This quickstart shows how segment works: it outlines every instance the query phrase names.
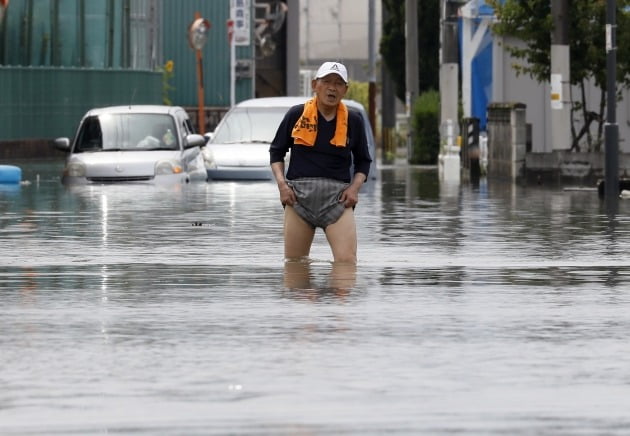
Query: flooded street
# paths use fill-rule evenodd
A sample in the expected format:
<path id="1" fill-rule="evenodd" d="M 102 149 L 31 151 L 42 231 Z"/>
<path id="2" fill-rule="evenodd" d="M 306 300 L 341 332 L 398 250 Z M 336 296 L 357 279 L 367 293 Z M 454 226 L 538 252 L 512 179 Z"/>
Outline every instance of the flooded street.
<path id="1" fill-rule="evenodd" d="M 607 215 L 596 191 L 537 186 L 520 187 L 482 180 L 479 186 L 439 184 L 436 169 L 385 167 L 364 187 L 356 212 L 359 238 L 358 267 L 335 267 L 323 232 L 316 233 L 310 263 L 283 263 L 282 212 L 274 182 L 220 182 L 172 187 L 118 185 L 65 188 L 60 183 L 61 162 L 31 162 L 21 165 L 28 186 L 0 188 L 0 435 L 132 434 L 159 435 L 625 435 L 630 433 L 630 200 L 621 200 L 616 216 Z"/>

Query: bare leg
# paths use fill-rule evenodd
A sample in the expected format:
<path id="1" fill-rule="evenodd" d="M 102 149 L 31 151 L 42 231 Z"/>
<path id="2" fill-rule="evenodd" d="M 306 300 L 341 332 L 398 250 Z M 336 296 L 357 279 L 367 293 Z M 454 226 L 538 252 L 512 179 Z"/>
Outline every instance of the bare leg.
<path id="1" fill-rule="evenodd" d="M 284 223 L 284 239 L 285 259 L 292 259 L 309 256 L 311 246 L 315 235 L 315 229 L 307 223 L 304 219 L 299 216 L 291 206 L 287 205 L 285 208 Z"/>
<path id="2" fill-rule="evenodd" d="M 357 260 L 357 237 L 353 209 L 347 207 L 340 218 L 333 224 L 326 226 L 325 233 L 332 250 L 333 256 L 335 262 L 356 264 Z"/>

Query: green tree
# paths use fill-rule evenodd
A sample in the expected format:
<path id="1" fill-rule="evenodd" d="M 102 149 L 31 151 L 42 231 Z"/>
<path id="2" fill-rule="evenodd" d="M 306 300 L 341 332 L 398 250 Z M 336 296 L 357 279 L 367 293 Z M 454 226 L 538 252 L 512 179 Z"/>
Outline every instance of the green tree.
<path id="1" fill-rule="evenodd" d="M 439 68 L 440 0 L 418 0 L 418 8 L 419 94 L 439 88 Z M 381 38 L 379 51 L 396 87 L 396 95 L 401 101 L 405 101 L 406 82 L 405 41 L 405 2 L 401 0 L 383 0 L 383 7 L 387 9 L 388 18 L 383 24 L 383 33 Z"/>
<path id="2" fill-rule="evenodd" d="M 580 99 L 575 101 L 575 96 L 571 96 L 572 114 L 571 118 L 572 148 L 579 151 L 582 139 L 586 137 L 588 151 L 601 149 L 606 102 L 606 61 L 605 40 L 606 2 L 601 0 L 571 0 L 568 11 L 570 50 L 570 83 L 579 89 Z M 526 74 L 540 83 L 548 82 L 551 72 L 551 33 L 553 29 L 553 21 L 551 15 L 551 4 L 549 0 L 504 0 L 488 0 L 487 3 L 494 8 L 498 21 L 492 25 L 492 32 L 498 35 L 512 37 L 523 42 L 524 46 L 506 44 L 505 49 L 520 62 L 512 66 L 518 74 Z M 617 0 L 617 79 L 627 85 L 630 78 L 630 16 L 627 10 L 630 5 L 630 0 Z M 586 91 L 590 81 L 600 89 L 600 99 L 597 112 L 588 110 Z M 597 122 L 596 137 L 592 138 L 591 123 Z M 579 113 L 582 124 L 576 128 L 577 116 Z"/>
<path id="3" fill-rule="evenodd" d="M 369 106 L 369 82 L 350 81 L 348 91 L 345 98 L 357 101 L 363 105 L 367 109 Z"/>

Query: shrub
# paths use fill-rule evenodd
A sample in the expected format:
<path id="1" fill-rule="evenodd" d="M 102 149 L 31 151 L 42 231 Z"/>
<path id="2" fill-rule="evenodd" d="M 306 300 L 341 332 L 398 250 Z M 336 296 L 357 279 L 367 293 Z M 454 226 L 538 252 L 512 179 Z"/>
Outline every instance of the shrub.
<path id="1" fill-rule="evenodd" d="M 430 90 L 420 95 L 416 100 L 413 106 L 412 117 L 411 121 L 412 125 L 412 147 L 410 159 L 410 163 L 415 164 L 436 164 L 439 152 L 440 140 L 439 121 L 440 113 L 440 103 L 439 92 L 435 90 Z"/>
<path id="2" fill-rule="evenodd" d="M 369 82 L 350 81 L 348 91 L 345 98 L 349 99 L 354 100 L 360 103 L 365 107 L 366 111 L 368 110 L 369 98 Z"/>

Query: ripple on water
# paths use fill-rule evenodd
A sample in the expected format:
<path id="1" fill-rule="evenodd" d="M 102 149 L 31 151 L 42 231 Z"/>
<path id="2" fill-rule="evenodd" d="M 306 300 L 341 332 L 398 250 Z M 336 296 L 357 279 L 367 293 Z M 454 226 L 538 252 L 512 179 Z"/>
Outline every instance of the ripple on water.
<path id="1" fill-rule="evenodd" d="M 485 184 L 444 192 L 429 170 L 383 170 L 377 186 L 367 187 L 356 210 L 359 236 L 359 263 L 354 269 L 334 264 L 323 232 L 317 231 L 309 262 L 282 262 L 282 212 L 274 183 L 212 183 L 168 189 L 111 186 L 70 189 L 44 183 L 10 194 L 0 191 L 0 235 L 4 257 L 0 267 L 0 382 L 0 433 L 7 434 L 352 434 L 625 434 L 630 425 L 627 415 L 630 376 L 627 347 L 630 266 L 625 251 L 629 241 L 627 204 L 620 204 L 620 216 L 613 221 L 601 213 L 598 198 L 589 194 Z"/>

